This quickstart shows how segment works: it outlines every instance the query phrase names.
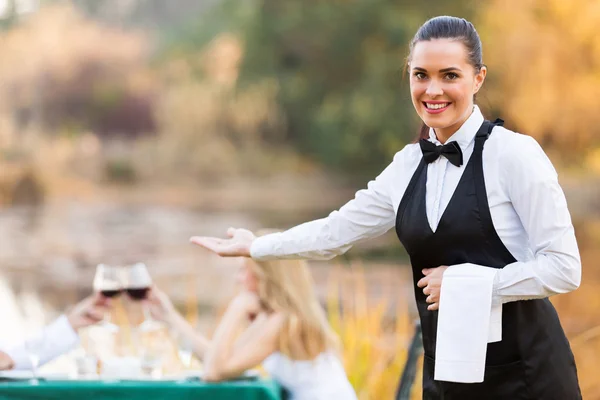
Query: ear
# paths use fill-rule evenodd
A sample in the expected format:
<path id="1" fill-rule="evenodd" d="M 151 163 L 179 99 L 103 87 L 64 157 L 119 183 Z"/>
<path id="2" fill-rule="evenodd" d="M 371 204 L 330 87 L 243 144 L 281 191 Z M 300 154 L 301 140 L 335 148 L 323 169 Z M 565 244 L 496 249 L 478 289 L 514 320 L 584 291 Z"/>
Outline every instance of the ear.
<path id="1" fill-rule="evenodd" d="M 479 91 L 483 84 L 485 80 L 487 74 L 487 70 L 486 66 L 482 66 L 480 70 L 475 76 L 474 83 L 474 87 L 473 94 L 477 93 Z"/>

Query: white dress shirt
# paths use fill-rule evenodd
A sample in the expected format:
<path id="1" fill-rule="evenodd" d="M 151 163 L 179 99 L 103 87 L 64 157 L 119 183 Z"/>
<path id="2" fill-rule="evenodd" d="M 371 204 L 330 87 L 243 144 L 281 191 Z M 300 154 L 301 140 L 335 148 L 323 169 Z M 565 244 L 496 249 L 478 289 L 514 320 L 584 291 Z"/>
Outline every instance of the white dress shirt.
<path id="1" fill-rule="evenodd" d="M 34 337 L 36 341 L 33 347 L 39 349 L 39 367 L 74 348 L 79 343 L 79 337 L 70 324 L 66 316 L 64 314 L 44 328 L 42 332 Z M 0 349 L 10 356 L 14 362 L 14 370 L 24 370 L 32 368 L 31 362 L 29 358 L 29 354 L 24 342 L 15 345 Z"/>
<path id="2" fill-rule="evenodd" d="M 290 400 L 358 400 L 355 392 L 347 377 L 344 367 L 336 355 L 329 352 L 323 352 L 314 359 L 310 360 L 293 360 L 280 352 L 274 352 L 265 359 L 262 364 L 264 368 L 274 380 L 287 390 Z"/>
<path id="3" fill-rule="evenodd" d="M 494 281 L 492 302 L 496 304 L 525 299 L 543 298 L 555 294 L 568 292 L 578 287 L 581 279 L 581 262 L 572 224 L 564 194 L 558 182 L 557 173 L 538 143 L 531 137 L 513 132 L 503 127 L 495 127 L 483 150 L 483 168 L 489 206 L 495 228 L 501 240 L 517 261 L 498 271 Z M 396 154 L 391 164 L 364 189 L 357 192 L 355 198 L 325 218 L 305 223 L 280 233 L 276 233 L 256 238 L 251 247 L 251 257 L 260 260 L 279 258 L 330 259 L 347 251 L 356 242 L 382 235 L 394 226 L 398 207 L 410 180 L 423 156 L 419 144 L 410 144 Z M 442 157 L 428 165 L 426 191 L 427 218 L 434 232 L 458 184 L 467 163 L 473 152 L 475 135 L 484 119 L 477 105 L 472 114 L 455 134 L 447 141 L 457 141 L 463 151 L 464 163 L 458 168 Z M 431 129 L 429 141 L 439 144 Z"/>

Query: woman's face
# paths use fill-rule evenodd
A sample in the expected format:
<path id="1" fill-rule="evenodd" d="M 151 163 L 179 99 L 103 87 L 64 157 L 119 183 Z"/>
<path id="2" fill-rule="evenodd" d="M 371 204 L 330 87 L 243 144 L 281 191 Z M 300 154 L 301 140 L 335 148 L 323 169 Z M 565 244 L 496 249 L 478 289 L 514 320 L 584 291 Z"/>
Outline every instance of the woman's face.
<path id="1" fill-rule="evenodd" d="M 443 39 L 436 39 L 428 41 L 420 41 L 414 46 L 409 64 L 411 97 L 414 106 L 418 114 L 425 124 L 434 129 L 439 140 L 444 143 L 452 134 L 456 132 L 471 114 L 473 105 L 473 96 L 480 88 L 485 78 L 486 70 L 483 66 L 478 73 L 468 61 L 468 52 L 463 43 L 457 40 Z"/>
<path id="2" fill-rule="evenodd" d="M 253 261 L 248 258 L 242 258 L 238 271 L 237 276 L 237 281 L 243 286 L 245 290 L 255 293 L 258 291 L 258 280 L 252 265 Z"/>

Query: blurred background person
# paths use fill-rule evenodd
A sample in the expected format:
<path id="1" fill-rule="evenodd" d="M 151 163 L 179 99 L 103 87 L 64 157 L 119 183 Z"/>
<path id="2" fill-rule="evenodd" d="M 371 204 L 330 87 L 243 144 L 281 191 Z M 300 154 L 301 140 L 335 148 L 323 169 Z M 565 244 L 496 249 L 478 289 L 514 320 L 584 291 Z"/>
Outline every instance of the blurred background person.
<path id="1" fill-rule="evenodd" d="M 208 381 L 218 381 L 236 377 L 261 364 L 269 373 L 290 395 L 293 400 L 357 399 L 354 391 L 347 378 L 338 353 L 338 339 L 328 323 L 324 312 L 315 294 L 311 274 L 306 264 L 299 260 L 257 262 L 244 258 L 237 277 L 244 289 L 231 301 L 211 341 L 197 333 L 177 311 L 164 292 L 155 287 L 151 291 L 148 302 L 153 316 L 165 322 L 184 340 L 192 344 L 194 351 L 204 363 L 204 379 Z"/>
<path id="2" fill-rule="evenodd" d="M 22 370 L 40 367 L 73 349 L 79 342 L 78 330 L 93 325 L 103 320 L 105 312 L 110 308 L 110 301 L 97 292 L 79 302 L 69 310 L 39 332 L 32 335 L 20 343 L 4 346 L 0 343 L 0 370 Z"/>

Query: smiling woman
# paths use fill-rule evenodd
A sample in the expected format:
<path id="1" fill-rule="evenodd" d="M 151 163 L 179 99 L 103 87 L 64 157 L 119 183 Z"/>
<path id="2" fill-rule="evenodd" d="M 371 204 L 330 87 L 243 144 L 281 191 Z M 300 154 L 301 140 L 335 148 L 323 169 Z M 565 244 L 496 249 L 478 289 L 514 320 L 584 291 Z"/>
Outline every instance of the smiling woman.
<path id="1" fill-rule="evenodd" d="M 391 164 L 351 201 L 325 218 L 300 225 L 286 231 L 255 238 L 251 231 L 231 228 L 228 232 L 229 239 L 194 237 L 191 241 L 224 256 L 250 256 L 258 261 L 292 258 L 330 259 L 349 250 L 355 242 L 378 236 L 393 228 L 411 258 L 415 298 L 421 322 L 425 356 L 423 366 L 423 399 L 428 400 L 576 400 L 581 398 L 574 358 L 555 310 L 547 297 L 575 290 L 581 282 L 581 261 L 567 204 L 552 164 L 534 139 L 502 128 L 502 120 L 486 121 L 473 99 L 485 80 L 487 71 L 482 61 L 482 46 L 475 27 L 464 19 L 444 16 L 431 19 L 420 28 L 412 41 L 408 64 L 412 102 L 425 127 L 419 143 L 410 144 L 396 154 Z"/>

